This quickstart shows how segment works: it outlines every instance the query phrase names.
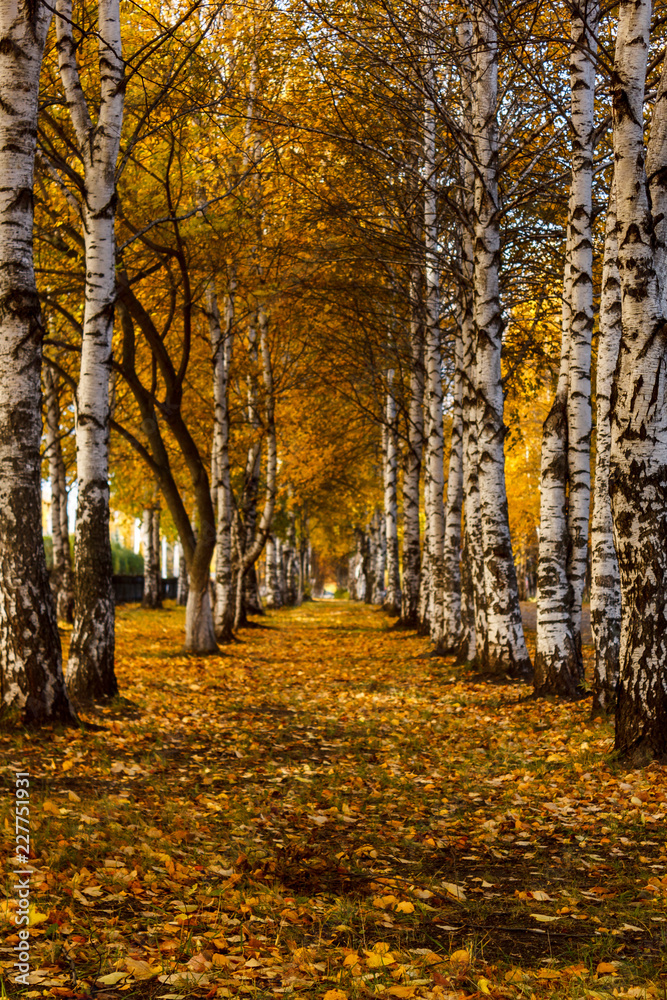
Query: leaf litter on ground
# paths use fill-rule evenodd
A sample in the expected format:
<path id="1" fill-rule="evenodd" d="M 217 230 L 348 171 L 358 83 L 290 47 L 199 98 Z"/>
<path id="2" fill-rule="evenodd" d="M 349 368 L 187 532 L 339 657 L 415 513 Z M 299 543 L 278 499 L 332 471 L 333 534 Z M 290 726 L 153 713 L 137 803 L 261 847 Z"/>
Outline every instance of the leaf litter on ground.
<path id="1" fill-rule="evenodd" d="M 340 1000 L 372 995 L 437 1000 L 467 997 L 663 997 L 665 990 L 664 947 L 667 930 L 667 855 L 663 825 L 667 809 L 667 768 L 657 765 L 629 773 L 614 759 L 611 723 L 589 719 L 590 704 L 528 699 L 527 687 L 483 678 L 444 660 L 420 660 L 425 640 L 410 632 L 391 631 L 381 610 L 340 602 L 317 602 L 270 614 L 218 658 L 195 658 L 178 654 L 184 612 L 169 604 L 163 611 L 119 608 L 117 625 L 118 675 L 123 697 L 85 716 L 103 730 L 33 732 L 8 728 L 2 732 L 3 835 L 0 968 L 7 996 L 167 998 L 304 996 Z M 27 988 L 13 983 L 15 924 L 13 788 L 16 770 L 30 771 L 31 876 L 31 971 Z"/>

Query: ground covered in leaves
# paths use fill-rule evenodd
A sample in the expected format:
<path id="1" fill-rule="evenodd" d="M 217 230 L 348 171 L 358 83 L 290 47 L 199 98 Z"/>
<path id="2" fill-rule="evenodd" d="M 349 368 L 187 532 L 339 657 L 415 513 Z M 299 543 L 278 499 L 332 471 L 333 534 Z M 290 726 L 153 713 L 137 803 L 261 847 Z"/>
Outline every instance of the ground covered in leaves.
<path id="1" fill-rule="evenodd" d="M 341 602 L 321 602 L 270 614 L 219 659 L 195 659 L 182 656 L 183 611 L 172 606 L 158 613 L 123 607 L 118 614 L 118 673 L 123 697 L 87 718 L 101 730 L 25 733 L 6 724 L 0 735 L 2 769 L 0 963 L 5 996 L 128 998 L 234 997 L 265 998 L 297 996 L 327 1000 L 372 996 L 444 999 L 470 997 L 665 997 L 667 913 L 667 767 L 628 771 L 613 758 L 611 725 L 589 719 L 590 705 L 531 700 L 525 685 L 489 682 L 445 660 L 419 659 L 427 643 L 412 632 L 391 631 L 382 612 Z M 30 771 L 30 985 L 14 984 L 16 888 L 14 796 L 16 771 Z"/>

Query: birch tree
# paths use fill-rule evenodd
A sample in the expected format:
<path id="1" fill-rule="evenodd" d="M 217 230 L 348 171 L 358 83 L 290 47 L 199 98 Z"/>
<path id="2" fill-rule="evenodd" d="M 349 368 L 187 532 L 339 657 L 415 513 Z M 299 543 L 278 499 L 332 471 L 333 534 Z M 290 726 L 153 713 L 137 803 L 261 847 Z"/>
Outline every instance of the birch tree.
<path id="1" fill-rule="evenodd" d="M 65 687 L 56 618 L 47 573 L 41 527 L 41 395 L 40 380 L 43 332 L 33 266 L 33 179 L 40 70 L 52 10 L 38 0 L 32 5 L 3 4 L 0 10 L 0 173 L 3 179 L 0 199 L 0 521 L 0 693 L 3 705 L 18 711 L 29 725 L 53 722 L 76 723 L 76 717 Z"/>
<path id="2" fill-rule="evenodd" d="M 213 367 L 214 405 L 213 465 L 217 479 L 213 484 L 213 493 L 216 509 L 215 600 L 214 616 L 216 637 L 221 642 L 232 641 L 235 601 L 232 564 L 233 560 L 232 541 L 233 500 L 230 476 L 229 443 L 230 430 L 228 397 L 230 372 L 235 328 L 235 301 L 236 283 L 232 274 L 227 295 L 225 325 L 222 330 L 217 297 L 214 284 L 209 285 L 207 303 Z"/>
<path id="3" fill-rule="evenodd" d="M 590 484 L 590 436 L 591 432 L 590 379 L 591 341 L 593 326 L 592 191 L 594 127 L 595 67 L 599 13 L 598 0 L 587 0 L 580 6 L 574 6 L 571 17 L 570 89 L 571 99 L 571 177 L 568 214 L 564 284 L 561 364 L 555 402 L 545 424 L 543 441 L 538 618 L 535 686 L 537 693 L 551 693 L 574 697 L 581 696 L 584 673 L 581 649 L 581 604 L 587 569 Z"/>
<path id="4" fill-rule="evenodd" d="M 421 317 L 421 276 L 418 267 L 412 267 L 410 279 L 410 302 L 409 347 L 410 355 L 409 400 L 407 410 L 407 441 L 405 451 L 403 483 L 403 579 L 401 617 L 405 626 L 418 626 L 419 585 L 421 564 L 419 511 L 420 507 L 420 484 L 423 443 L 423 413 L 422 409 L 424 389 L 423 346 L 423 327 Z"/>
<path id="5" fill-rule="evenodd" d="M 383 450 L 384 482 L 384 510 L 387 559 L 387 587 L 384 599 L 384 606 L 389 615 L 400 616 L 401 600 L 399 561 L 397 486 L 398 460 L 397 419 L 397 409 L 393 386 L 394 378 L 394 370 L 389 370 L 387 377 L 387 388 L 385 422 L 383 430 L 384 446 Z"/>
<path id="6" fill-rule="evenodd" d="M 72 568 L 69 542 L 68 503 L 66 476 L 61 437 L 61 411 L 59 395 L 59 379 L 47 365 L 44 371 L 44 380 L 46 400 L 46 441 L 45 456 L 48 460 L 51 489 L 51 509 L 53 556 L 53 568 L 51 576 L 51 585 L 56 604 L 57 620 L 71 622 L 73 613 Z"/>
<path id="7" fill-rule="evenodd" d="M 610 405 L 614 372 L 618 356 L 621 333 L 621 305 L 616 208 L 615 181 L 612 177 L 606 221 L 604 257 L 599 319 L 596 389 L 596 453 L 594 503 L 591 530 L 591 547 L 592 553 L 590 612 L 596 659 L 593 680 L 593 714 L 611 713 L 615 709 L 618 678 L 621 613 L 621 599 L 618 563 L 613 538 L 613 524 L 609 486 L 609 472 L 611 437 Z"/>
<path id="8" fill-rule="evenodd" d="M 644 145 L 643 122 L 647 61 L 650 46 L 651 0 L 624 1 L 619 6 L 613 81 L 613 112 L 618 251 L 622 309 L 622 333 L 611 398 L 610 489 L 622 595 L 620 665 L 615 742 L 617 750 L 639 761 L 667 754 L 667 632 L 664 612 L 667 605 L 667 402 L 665 324 L 667 317 L 665 243 L 667 224 L 667 64 L 665 60 L 653 111 L 648 151 Z"/>
<path id="9" fill-rule="evenodd" d="M 425 90 L 423 124 L 423 162 L 425 309 L 424 340 L 425 398 L 428 414 L 425 455 L 426 475 L 424 495 L 428 538 L 429 574 L 429 634 L 437 652 L 442 638 L 443 612 L 445 513 L 444 506 L 444 448 L 442 415 L 443 395 L 442 389 L 439 314 L 438 222 L 437 209 L 436 117 L 435 110 L 436 81 L 432 47 L 433 19 L 430 1 L 422 4 L 422 26 L 425 33 Z"/>
<path id="10" fill-rule="evenodd" d="M 162 607 L 160 593 L 160 558 L 159 545 L 160 535 L 159 531 L 160 521 L 159 509 L 154 507 L 144 509 L 142 529 L 144 552 L 144 591 L 141 605 L 146 608 L 154 609 Z"/>
<path id="11" fill-rule="evenodd" d="M 118 691 L 114 668 L 114 606 L 109 528 L 109 497 L 108 474 L 110 421 L 109 395 L 115 292 L 115 170 L 120 144 L 124 99 L 124 65 L 121 53 L 119 0 L 98 0 L 99 107 L 93 113 L 84 93 L 78 66 L 71 0 L 58 0 L 56 7 L 56 30 L 58 59 L 61 78 L 78 145 L 78 155 L 84 167 L 80 209 L 84 236 L 86 272 L 84 317 L 76 410 L 77 464 L 77 513 L 75 539 L 75 617 L 67 670 L 67 683 L 75 699 L 86 700 L 113 696 Z"/>
<path id="12" fill-rule="evenodd" d="M 531 677 L 532 671 L 524 639 L 509 527 L 504 467 L 503 391 L 501 373 L 502 327 L 499 290 L 500 240 L 498 194 L 497 100 L 498 51 L 497 42 L 498 6 L 496 0 L 486 4 L 474 3 L 474 79 L 473 128 L 475 161 L 474 220 L 474 319 L 477 339 L 476 376 L 479 463 L 478 474 L 486 601 L 486 633 L 477 637 L 477 654 L 482 670 L 491 673 L 507 673 L 519 677 Z"/>
<path id="13" fill-rule="evenodd" d="M 477 636 L 484 636 L 486 629 L 486 608 L 479 495 L 479 462 L 477 420 L 477 339 L 473 309 L 474 253 L 472 223 L 474 212 L 474 193 L 475 173 L 472 156 L 473 116 L 473 78 L 472 55 L 473 30 L 472 21 L 466 17 L 458 26 L 457 37 L 462 93 L 462 134 L 469 139 L 459 158 L 462 183 L 461 201 L 463 221 L 460 225 L 460 266 L 461 350 L 460 373 L 461 380 L 462 454 L 463 471 L 462 484 L 464 512 L 463 581 L 465 596 L 462 618 L 462 628 L 457 662 L 475 662 L 477 651 Z"/>

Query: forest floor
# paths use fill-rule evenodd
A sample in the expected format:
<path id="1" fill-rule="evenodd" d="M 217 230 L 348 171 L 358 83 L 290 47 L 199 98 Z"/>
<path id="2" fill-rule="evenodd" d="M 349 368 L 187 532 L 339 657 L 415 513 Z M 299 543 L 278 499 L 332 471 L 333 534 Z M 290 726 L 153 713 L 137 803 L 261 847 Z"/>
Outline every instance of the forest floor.
<path id="1" fill-rule="evenodd" d="M 86 717 L 104 729 L 29 733 L 6 725 L 0 732 L 2 879 L 6 899 L 0 902 L 0 996 L 127 998 L 231 997 L 342 1000 L 371 996 L 443 999 L 471 997 L 667 997 L 667 898 L 667 767 L 628 771 L 614 758 L 611 723 L 589 720 L 590 702 L 533 701 L 526 685 L 491 682 L 445 660 L 419 658 L 427 642 L 411 632 L 391 631 L 382 611 L 329 600 L 267 615 L 221 658 L 186 658 L 181 651 L 183 609 L 146 612 L 132 606 L 118 611 L 117 656 L 122 698 Z M 17 898 L 13 807 L 16 771 L 30 771 L 30 986 L 14 983 Z"/>

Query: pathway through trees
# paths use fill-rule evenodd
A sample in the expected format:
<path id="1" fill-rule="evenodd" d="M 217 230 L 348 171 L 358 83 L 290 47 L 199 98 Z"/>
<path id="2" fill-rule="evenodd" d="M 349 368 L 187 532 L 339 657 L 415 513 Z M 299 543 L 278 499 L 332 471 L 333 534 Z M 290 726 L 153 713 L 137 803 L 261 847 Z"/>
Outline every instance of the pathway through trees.
<path id="1" fill-rule="evenodd" d="M 424 642 L 412 632 L 391 630 L 382 611 L 346 602 L 321 601 L 267 614 L 262 627 L 245 630 L 226 656 L 201 658 L 182 656 L 183 608 L 117 610 L 118 675 L 123 697 L 89 717 L 105 730 L 0 734 L 4 781 L 13 787 L 15 769 L 31 771 L 32 901 L 35 905 L 30 996 L 44 995 L 56 985 L 62 996 L 81 996 L 84 983 L 126 987 L 125 997 L 149 998 L 165 995 L 274 997 L 290 992 L 335 1000 L 367 995 L 440 999 L 490 992 L 495 996 L 563 996 L 592 989 L 597 997 L 658 982 L 660 946 L 667 917 L 667 859 L 663 834 L 667 800 L 665 769 L 655 764 L 629 773 L 613 763 L 611 724 L 589 720 L 590 701 L 569 704 L 531 699 L 528 686 L 477 678 L 448 660 L 420 659 Z M 5 937 L 2 964 L 9 970 L 14 937 L 12 896 L 0 911 Z M 4 796 L 0 826 L 8 859 L 13 841 L 9 796 Z"/>

